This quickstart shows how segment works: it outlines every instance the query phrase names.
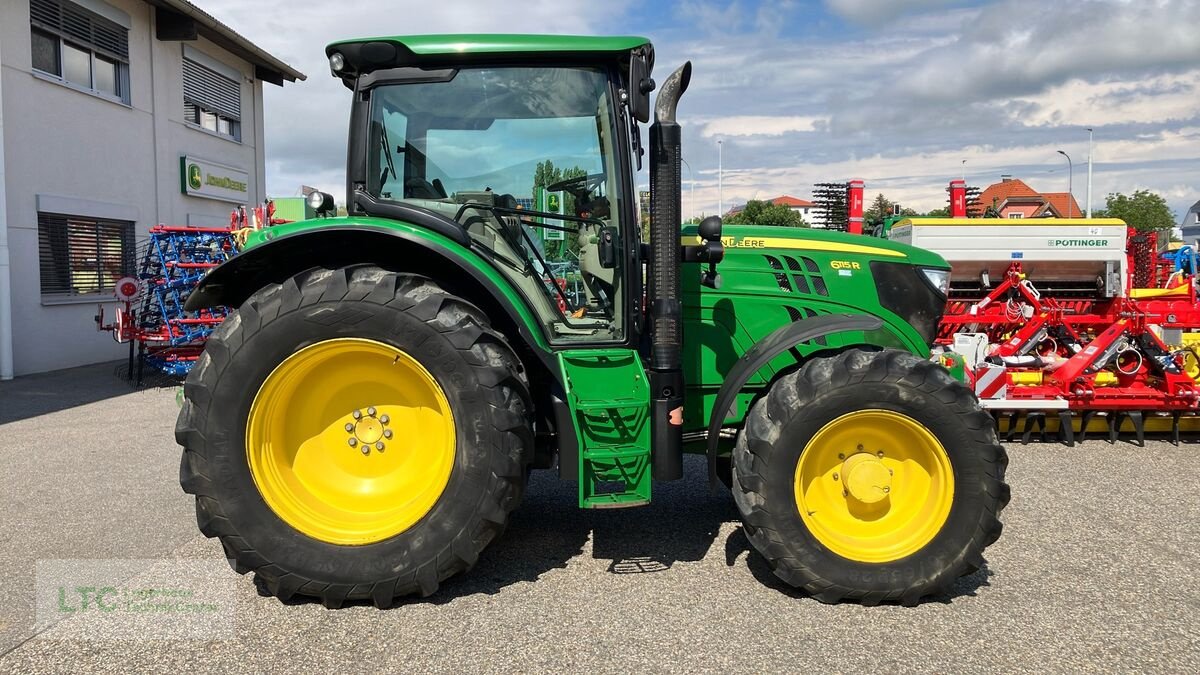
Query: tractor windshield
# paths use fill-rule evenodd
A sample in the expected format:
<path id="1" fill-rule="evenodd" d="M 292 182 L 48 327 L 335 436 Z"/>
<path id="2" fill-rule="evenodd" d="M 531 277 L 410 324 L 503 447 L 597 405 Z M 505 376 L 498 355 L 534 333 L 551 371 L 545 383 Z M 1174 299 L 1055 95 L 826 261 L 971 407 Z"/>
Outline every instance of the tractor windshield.
<path id="1" fill-rule="evenodd" d="M 382 85 L 372 92 L 368 166 L 368 192 L 380 199 L 404 202 L 435 211 L 464 224 L 476 245 L 525 295 L 555 341 L 608 341 L 621 339 L 622 294 L 617 195 L 621 195 L 617 143 L 614 137 L 615 112 L 606 72 L 594 69 L 553 67 L 492 67 L 461 69 L 444 81 Z"/>

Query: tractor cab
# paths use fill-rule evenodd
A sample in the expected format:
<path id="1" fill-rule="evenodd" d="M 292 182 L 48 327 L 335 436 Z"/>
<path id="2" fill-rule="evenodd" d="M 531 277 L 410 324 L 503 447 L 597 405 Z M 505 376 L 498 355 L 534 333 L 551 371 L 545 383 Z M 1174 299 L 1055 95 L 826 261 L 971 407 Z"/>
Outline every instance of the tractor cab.
<path id="1" fill-rule="evenodd" d="M 650 48 L 639 38 L 575 38 L 596 43 L 594 55 L 564 63 L 551 44 L 510 60 L 463 63 L 461 55 L 422 56 L 423 38 L 407 38 L 402 42 L 341 43 L 330 47 L 331 67 L 355 93 L 355 115 L 351 131 L 350 194 L 358 198 L 350 210 L 367 213 L 394 205 L 414 207 L 454 222 L 465 230 L 474 249 L 484 255 L 523 295 L 552 343 L 619 343 L 624 339 L 628 317 L 640 295 L 640 274 L 630 275 L 630 252 L 637 252 L 636 208 L 632 190 L 630 96 L 627 84 L 632 59 L 645 62 Z"/>

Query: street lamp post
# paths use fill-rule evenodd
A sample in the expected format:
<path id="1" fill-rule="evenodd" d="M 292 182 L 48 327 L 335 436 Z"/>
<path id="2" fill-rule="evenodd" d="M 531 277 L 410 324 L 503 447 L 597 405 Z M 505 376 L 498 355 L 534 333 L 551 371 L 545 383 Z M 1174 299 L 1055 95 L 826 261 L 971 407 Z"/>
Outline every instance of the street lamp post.
<path id="1" fill-rule="evenodd" d="M 718 215 L 723 217 L 724 213 L 723 204 L 723 140 L 717 140 L 718 148 L 718 198 L 719 202 L 718 211 Z"/>
<path id="2" fill-rule="evenodd" d="M 1088 126 L 1087 130 L 1089 133 L 1088 158 L 1087 190 L 1086 193 L 1086 218 L 1092 218 L 1092 187 L 1093 163 L 1092 159 L 1093 137 L 1093 128 Z"/>
<path id="3" fill-rule="evenodd" d="M 694 195 L 695 183 L 693 174 L 689 163 L 681 158 L 681 162 L 686 166 L 688 170 L 690 186 L 689 207 L 689 220 L 695 217 L 694 204 Z"/>
<path id="4" fill-rule="evenodd" d="M 1068 197 L 1067 203 L 1068 211 L 1067 217 L 1072 218 L 1073 186 L 1073 164 L 1069 155 L 1062 150 L 1058 150 L 1057 152 L 1067 158 L 1069 170 Z"/>

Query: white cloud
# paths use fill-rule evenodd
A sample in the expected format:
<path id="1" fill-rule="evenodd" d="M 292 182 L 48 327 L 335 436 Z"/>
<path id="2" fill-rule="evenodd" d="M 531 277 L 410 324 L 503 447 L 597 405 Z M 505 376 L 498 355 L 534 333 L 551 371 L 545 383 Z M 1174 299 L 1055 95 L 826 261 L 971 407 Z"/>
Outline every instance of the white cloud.
<path id="1" fill-rule="evenodd" d="M 793 132 L 808 132 L 821 130 L 828 124 L 828 118 L 813 116 L 760 116 L 744 115 L 718 118 L 703 124 L 701 135 L 706 138 L 753 136 L 777 136 Z"/>
<path id="2" fill-rule="evenodd" d="M 961 4 L 964 0 L 826 0 L 825 4 L 833 11 L 851 21 L 872 25 L 878 25 L 908 13 L 942 8 L 957 4 Z"/>

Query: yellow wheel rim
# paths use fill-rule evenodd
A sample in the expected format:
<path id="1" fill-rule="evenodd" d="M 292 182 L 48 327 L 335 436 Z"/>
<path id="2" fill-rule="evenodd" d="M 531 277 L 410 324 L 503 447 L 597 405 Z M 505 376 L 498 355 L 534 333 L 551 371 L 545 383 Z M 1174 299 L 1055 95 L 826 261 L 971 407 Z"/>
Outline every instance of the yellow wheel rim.
<path id="1" fill-rule="evenodd" d="M 308 536 L 331 544 L 360 545 L 385 540 L 407 530 L 432 510 L 448 483 L 455 457 L 455 428 L 450 406 L 441 387 L 427 369 L 402 350 L 377 341 L 353 338 L 327 340 L 301 349 L 280 363 L 264 381 L 249 410 L 246 437 L 247 458 L 252 477 L 266 504 L 287 524 Z"/>
<path id="2" fill-rule="evenodd" d="M 943 445 L 924 426 L 906 415 L 884 410 L 872 409 L 845 414 L 822 427 L 802 451 L 795 472 L 794 491 L 799 514 L 812 535 L 831 551 L 847 559 L 867 563 L 883 563 L 897 560 L 923 549 L 936 535 L 947 521 L 953 500 L 954 484 L 953 470 Z"/>

